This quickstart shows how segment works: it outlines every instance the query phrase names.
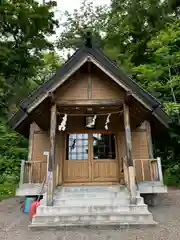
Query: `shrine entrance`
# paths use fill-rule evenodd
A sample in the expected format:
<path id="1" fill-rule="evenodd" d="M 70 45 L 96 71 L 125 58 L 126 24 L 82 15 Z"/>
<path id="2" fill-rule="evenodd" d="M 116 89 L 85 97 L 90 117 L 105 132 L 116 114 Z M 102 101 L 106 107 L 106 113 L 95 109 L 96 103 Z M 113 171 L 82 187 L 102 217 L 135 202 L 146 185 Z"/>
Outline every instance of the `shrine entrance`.
<path id="1" fill-rule="evenodd" d="M 91 133 L 85 132 L 87 133 L 68 133 L 66 136 L 66 156 L 64 166 L 64 183 L 81 184 L 87 184 L 103 183 L 101 184 L 114 183 L 119 182 L 119 173 L 118 160 L 116 152 L 116 135 L 113 133 Z"/>

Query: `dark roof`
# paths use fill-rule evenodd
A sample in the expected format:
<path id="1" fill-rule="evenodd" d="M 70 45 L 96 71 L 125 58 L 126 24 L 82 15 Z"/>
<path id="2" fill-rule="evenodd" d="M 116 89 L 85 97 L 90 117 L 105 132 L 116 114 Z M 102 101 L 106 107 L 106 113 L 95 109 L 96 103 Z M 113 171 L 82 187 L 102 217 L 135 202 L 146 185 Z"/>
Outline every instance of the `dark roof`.
<path id="1" fill-rule="evenodd" d="M 154 111 L 158 117 L 164 125 L 168 126 L 168 118 L 167 116 L 160 107 L 160 102 L 153 96 L 149 93 L 143 89 L 134 81 L 123 72 L 113 61 L 103 54 L 101 50 L 93 46 L 91 47 L 84 46 L 76 51 L 68 60 L 55 74 L 50 80 L 46 82 L 30 95 L 23 101 L 22 101 L 20 105 L 20 109 L 9 121 L 10 126 L 15 130 L 19 124 L 28 116 L 26 110 L 30 104 L 31 104 L 39 97 L 50 90 L 52 86 L 60 81 L 62 77 L 70 71 L 76 64 L 81 62 L 86 56 L 92 56 L 96 61 L 100 63 L 101 66 L 109 72 L 124 85 L 134 93 L 141 99 L 149 106 L 153 109 L 155 109 Z"/>

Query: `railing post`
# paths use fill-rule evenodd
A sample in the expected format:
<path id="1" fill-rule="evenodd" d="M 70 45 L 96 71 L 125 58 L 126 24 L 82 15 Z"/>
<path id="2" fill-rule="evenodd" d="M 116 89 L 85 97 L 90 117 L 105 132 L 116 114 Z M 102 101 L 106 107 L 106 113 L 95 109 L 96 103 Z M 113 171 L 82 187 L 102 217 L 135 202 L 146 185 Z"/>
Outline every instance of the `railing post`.
<path id="1" fill-rule="evenodd" d="M 163 175 L 162 171 L 161 158 L 159 157 L 157 157 L 157 165 L 158 169 L 159 181 L 163 182 Z"/>
<path id="2" fill-rule="evenodd" d="M 56 187 L 58 185 L 59 179 L 59 164 L 56 164 Z"/>
<path id="3" fill-rule="evenodd" d="M 32 182 L 32 175 L 33 171 L 32 166 L 32 162 L 28 162 L 29 166 L 29 176 L 28 183 L 31 184 Z"/>
<path id="4" fill-rule="evenodd" d="M 22 185 L 24 182 L 24 170 L 25 164 L 25 160 L 21 160 L 21 165 L 20 176 L 20 180 L 19 184 Z"/>
<path id="5" fill-rule="evenodd" d="M 48 174 L 48 170 L 49 160 L 49 153 L 50 152 L 46 151 L 42 153 L 44 154 L 42 155 L 46 156 L 47 161 L 46 172 L 46 185 L 48 182 L 48 177 L 47 179 Z"/>

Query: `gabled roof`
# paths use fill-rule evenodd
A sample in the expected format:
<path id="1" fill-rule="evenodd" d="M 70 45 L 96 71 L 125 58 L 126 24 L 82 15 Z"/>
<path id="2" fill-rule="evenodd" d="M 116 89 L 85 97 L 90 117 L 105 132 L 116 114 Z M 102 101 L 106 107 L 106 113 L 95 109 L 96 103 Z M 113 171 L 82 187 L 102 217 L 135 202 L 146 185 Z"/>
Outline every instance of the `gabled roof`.
<path id="1" fill-rule="evenodd" d="M 59 86 L 87 61 L 91 61 L 104 71 L 112 76 L 109 76 L 114 79 L 115 82 L 121 86 L 127 91 L 131 91 L 134 97 L 139 101 L 143 103 L 145 107 L 149 109 L 152 113 L 161 123 L 167 127 L 169 122 L 167 115 L 163 111 L 160 106 L 160 102 L 153 96 L 149 93 L 143 89 L 134 81 L 127 76 L 113 61 L 103 54 L 101 50 L 93 46 L 91 47 L 84 46 L 76 51 L 68 60 L 63 66 L 59 68 L 59 69 L 51 79 L 45 83 L 38 89 L 29 96 L 23 101 L 22 101 L 20 105 L 20 109 L 9 121 L 10 126 L 15 129 L 27 118 L 29 113 L 36 107 L 35 103 L 40 104 L 43 100 L 47 98 L 50 92 L 55 90 Z"/>

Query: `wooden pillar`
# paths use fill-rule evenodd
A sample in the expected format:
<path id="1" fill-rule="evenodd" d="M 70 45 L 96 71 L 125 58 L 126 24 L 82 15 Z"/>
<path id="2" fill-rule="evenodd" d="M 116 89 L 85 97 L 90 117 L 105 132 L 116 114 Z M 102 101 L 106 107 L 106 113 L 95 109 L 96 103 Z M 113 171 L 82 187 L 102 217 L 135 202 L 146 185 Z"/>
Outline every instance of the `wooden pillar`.
<path id="1" fill-rule="evenodd" d="M 147 120 L 145 123 L 146 128 L 147 140 L 147 141 L 148 146 L 149 158 L 152 159 L 154 158 L 153 153 L 153 147 L 152 143 L 151 128 L 150 124 Z"/>
<path id="2" fill-rule="evenodd" d="M 32 160 L 32 156 L 33 144 L 33 138 L 35 126 L 35 123 L 31 123 L 30 125 L 29 134 L 29 139 L 28 154 L 28 161 L 31 161 Z"/>
<path id="3" fill-rule="evenodd" d="M 47 185 L 47 204 L 48 206 L 52 206 L 53 204 L 53 200 L 54 182 L 54 176 L 53 176 L 55 164 L 55 145 L 56 131 L 57 113 L 56 104 L 54 104 L 51 108 L 51 112 L 50 129 L 50 148 L 49 159 L 48 168 Z"/>
<path id="4" fill-rule="evenodd" d="M 132 151 L 132 144 L 131 133 L 130 124 L 129 107 L 125 104 L 123 104 L 124 118 L 124 123 L 125 133 L 126 149 L 127 160 L 128 166 L 133 166 Z"/>
<path id="5" fill-rule="evenodd" d="M 20 180 L 19 184 L 20 186 L 23 185 L 24 181 L 24 176 L 25 164 L 25 160 L 21 160 L 21 165 L 20 176 Z"/>
<path id="6" fill-rule="evenodd" d="M 158 177 L 158 179 L 159 181 L 163 182 L 163 175 L 161 162 L 161 158 L 158 157 L 157 160 L 158 174 L 159 179 Z"/>
<path id="7" fill-rule="evenodd" d="M 29 135 L 29 139 L 28 154 L 28 162 L 32 161 L 33 144 L 33 140 L 35 128 L 35 124 L 34 122 L 30 124 Z M 31 183 L 32 183 L 32 174 L 33 168 L 32 170 L 32 165 L 29 165 L 29 171 L 28 175 L 29 174 L 28 178 L 28 182 Z"/>
<path id="8" fill-rule="evenodd" d="M 132 141 L 131 136 L 130 119 L 129 108 L 127 104 L 125 103 L 123 104 L 124 118 L 124 122 L 125 134 L 126 150 L 127 162 L 128 170 L 129 186 L 128 186 L 130 191 L 131 199 L 131 203 L 134 204 L 136 203 L 136 187 L 135 176 L 135 172 L 132 155 Z"/>

